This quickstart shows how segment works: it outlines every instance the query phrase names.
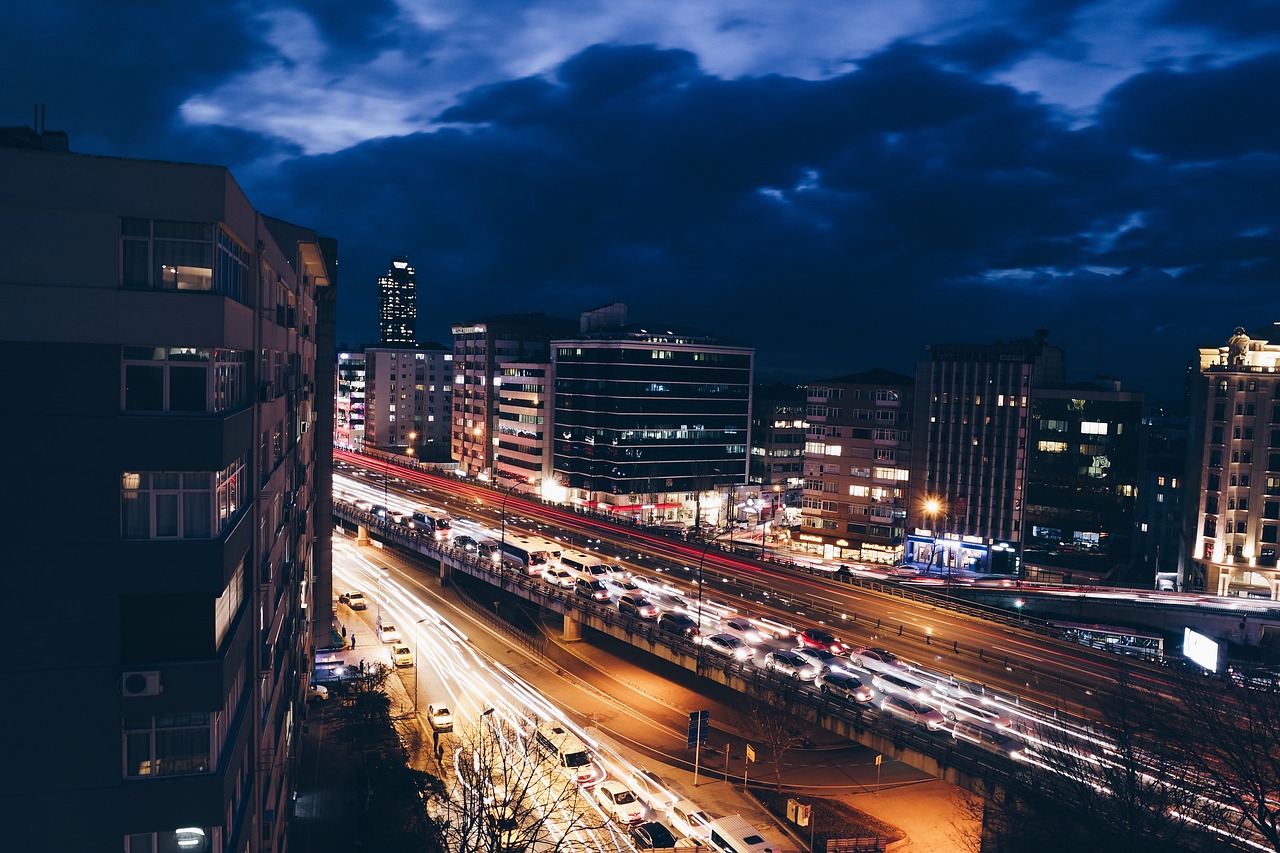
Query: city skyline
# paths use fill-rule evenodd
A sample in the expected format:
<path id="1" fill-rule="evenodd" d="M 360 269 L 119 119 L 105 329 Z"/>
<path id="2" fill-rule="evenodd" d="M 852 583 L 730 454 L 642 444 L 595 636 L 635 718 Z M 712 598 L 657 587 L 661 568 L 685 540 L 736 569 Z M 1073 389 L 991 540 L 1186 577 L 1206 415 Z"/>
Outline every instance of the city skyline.
<path id="1" fill-rule="evenodd" d="M 1280 76 L 1280 16 L 1262 3 L 1117 2 L 860 4 L 847 10 L 742 2 L 624 4 L 503 3 L 158 7 L 134 17 L 79 0 L 21 2 L 0 9 L 6 32 L 22 35 L 0 57 L 8 81 L 0 125 L 25 124 L 43 103 L 48 129 L 67 131 L 76 153 L 226 164 L 255 204 L 340 241 L 340 340 L 355 344 L 377 340 L 377 281 L 392 256 L 407 256 L 418 272 L 420 339 L 448 342 L 450 324 L 492 314 L 533 311 L 568 317 L 613 301 L 627 301 L 637 322 L 692 324 L 756 347 L 759 380 L 811 381 L 878 366 L 911 373 L 924 345 L 1017 339 L 1044 327 L 1065 351 L 1070 380 L 1112 375 L 1156 404 L 1175 404 L 1197 346 L 1222 344 L 1237 325 L 1252 331 L 1276 320 L 1280 119 L 1266 106 Z"/>

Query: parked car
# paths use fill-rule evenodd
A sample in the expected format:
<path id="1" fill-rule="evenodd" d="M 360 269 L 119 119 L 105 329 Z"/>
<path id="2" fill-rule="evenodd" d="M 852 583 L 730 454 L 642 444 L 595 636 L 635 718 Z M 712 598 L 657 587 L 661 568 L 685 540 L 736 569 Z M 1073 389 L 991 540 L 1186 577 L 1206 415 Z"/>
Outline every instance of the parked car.
<path id="1" fill-rule="evenodd" d="M 658 621 L 658 629 L 694 641 L 698 640 L 700 633 L 697 621 L 688 615 L 678 613 L 668 612 L 662 614 Z"/>
<path id="2" fill-rule="evenodd" d="M 306 701 L 310 702 L 317 701 L 325 701 L 328 697 L 328 693 L 327 686 L 311 683 L 308 688 L 306 696 Z"/>
<path id="3" fill-rule="evenodd" d="M 682 800 L 672 805 L 667 813 L 668 821 L 674 830 L 684 836 L 693 838 L 709 843 L 711 817 L 695 803 L 689 800 Z"/>
<path id="4" fill-rule="evenodd" d="M 659 822 L 651 821 L 637 824 L 631 827 L 630 832 L 633 842 L 638 849 L 645 850 L 674 848 L 676 840 L 666 826 Z"/>
<path id="5" fill-rule="evenodd" d="M 782 650 L 767 653 L 764 664 L 766 670 L 799 679 L 814 679 L 818 674 L 813 665 L 793 651 Z"/>
<path id="6" fill-rule="evenodd" d="M 816 684 L 823 693 L 854 703 L 867 703 L 873 701 L 873 692 L 855 675 L 841 671 L 834 671 L 817 677 Z"/>
<path id="7" fill-rule="evenodd" d="M 941 730 L 945 727 L 946 721 L 942 714 L 919 700 L 900 694 L 886 696 L 881 702 L 881 709 L 888 714 L 902 720 L 925 728 L 931 731 Z"/>
<path id="8" fill-rule="evenodd" d="M 748 660 L 754 657 L 754 651 L 751 646 L 736 636 L 726 633 L 719 633 L 705 638 L 703 642 L 708 648 L 733 659 L 740 661 Z"/>
<path id="9" fill-rule="evenodd" d="M 893 653 L 881 648 L 856 648 L 850 652 L 850 659 L 856 666 L 872 672 L 900 672 L 905 671 L 909 668 L 897 658 Z"/>
<path id="10" fill-rule="evenodd" d="M 656 619 L 658 614 L 657 608 L 644 596 L 636 593 L 629 593 L 619 597 L 617 604 L 618 608 L 621 613 L 643 619 Z"/>
<path id="11" fill-rule="evenodd" d="M 408 645 L 400 644 L 396 644 L 391 646 L 391 657 L 393 662 L 396 667 L 408 667 L 414 665 L 414 657 Z"/>
<path id="12" fill-rule="evenodd" d="M 339 601 L 354 610 L 363 610 L 367 609 L 367 602 L 362 592 L 354 591 L 351 591 L 340 594 Z"/>
<path id="13" fill-rule="evenodd" d="M 608 587 L 601 581 L 592 579 L 592 581 L 584 577 L 580 577 L 575 579 L 575 592 L 580 596 L 598 601 L 607 601 L 610 597 L 610 593 Z"/>
<path id="14" fill-rule="evenodd" d="M 646 810 L 637 797 L 627 786 L 616 780 L 611 779 L 600 782 L 596 789 L 596 798 L 603 811 L 617 823 L 630 824 L 643 821 L 646 815 Z"/>
<path id="15" fill-rule="evenodd" d="M 817 628 L 810 628 L 800 632 L 797 637 L 800 647 L 828 652 L 834 655 L 846 655 L 850 651 L 850 647 L 835 637 L 831 632 Z"/>
<path id="16" fill-rule="evenodd" d="M 381 622 L 378 628 L 378 636 L 381 642 L 392 644 L 401 642 L 401 638 L 397 628 L 391 622 Z"/>
<path id="17" fill-rule="evenodd" d="M 961 721 L 951 724 L 952 737 L 957 741 L 965 741 L 989 750 L 1000 753 L 1012 759 L 1022 759 L 1026 757 L 1027 748 L 1026 744 L 1014 737 L 1001 731 L 994 731 L 980 724 Z"/>
<path id="18" fill-rule="evenodd" d="M 442 705 L 433 704 L 428 704 L 428 717 L 433 730 L 439 732 L 449 732 L 453 730 L 453 717 L 449 708 Z"/>
<path id="19" fill-rule="evenodd" d="M 798 648 L 794 652 L 812 664 L 820 675 L 842 668 L 843 660 L 830 652 L 815 648 Z"/>

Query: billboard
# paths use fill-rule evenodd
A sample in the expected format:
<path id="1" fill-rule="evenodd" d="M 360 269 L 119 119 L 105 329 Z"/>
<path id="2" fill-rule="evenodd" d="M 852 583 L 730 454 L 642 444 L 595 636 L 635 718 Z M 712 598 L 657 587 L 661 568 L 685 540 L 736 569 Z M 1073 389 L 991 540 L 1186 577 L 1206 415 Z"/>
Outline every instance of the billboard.
<path id="1" fill-rule="evenodd" d="M 1183 649 L 1183 656 L 1205 669 L 1217 673 L 1219 666 L 1219 644 L 1208 637 L 1189 628 L 1184 628 Z"/>

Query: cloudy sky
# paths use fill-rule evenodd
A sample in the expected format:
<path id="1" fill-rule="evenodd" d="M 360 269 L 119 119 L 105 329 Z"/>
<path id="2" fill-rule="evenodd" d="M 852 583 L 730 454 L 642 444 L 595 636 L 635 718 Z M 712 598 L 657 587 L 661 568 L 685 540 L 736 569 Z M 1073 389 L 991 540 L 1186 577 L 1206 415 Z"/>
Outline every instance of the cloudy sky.
<path id="1" fill-rule="evenodd" d="M 48 128 L 68 131 L 75 152 L 227 164 L 258 208 L 340 240 L 342 339 L 355 343 L 376 337 L 376 280 L 393 255 L 408 255 L 419 273 L 421 338 L 448 342 L 450 324 L 497 312 L 541 310 L 566 316 L 613 301 L 625 301 L 635 322 L 695 325 L 754 344 L 760 379 L 803 382 L 881 366 L 909 372 L 925 344 L 1017 339 L 1043 326 L 1066 351 L 1071 378 L 1110 375 L 1164 403 L 1177 397 L 1183 367 L 1199 345 L 1224 343 L 1233 328 L 1280 321 L 1280 5 L 1272 0 L 479 0 L 342 0 L 192 3 L 157 0 L 6 0 L 0 11 L 0 125 L 31 124 L 33 104 L 46 104 Z"/>

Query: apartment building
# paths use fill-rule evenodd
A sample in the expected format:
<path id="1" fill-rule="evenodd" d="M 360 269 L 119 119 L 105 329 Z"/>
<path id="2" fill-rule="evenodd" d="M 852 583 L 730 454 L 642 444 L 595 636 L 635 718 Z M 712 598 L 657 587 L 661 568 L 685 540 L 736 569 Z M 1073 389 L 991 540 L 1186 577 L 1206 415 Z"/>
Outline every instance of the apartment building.
<path id="1" fill-rule="evenodd" d="M 1249 334 L 1238 326 L 1224 345 L 1199 348 L 1199 380 L 1193 385 L 1189 440 L 1187 536 L 1191 543 L 1190 566 L 1181 586 L 1220 595 L 1257 595 L 1280 600 L 1280 571 L 1276 570 L 1280 525 L 1280 324 L 1272 324 Z"/>
<path id="2" fill-rule="evenodd" d="M 453 351 L 442 344 L 430 342 L 403 346 L 368 346 L 364 348 L 365 382 L 364 407 L 364 442 L 368 446 L 429 461 L 445 461 L 449 460 L 451 391 L 453 375 Z"/>
<path id="3" fill-rule="evenodd" d="M 336 446 L 350 450 L 360 450 L 364 445 L 365 428 L 366 364 L 363 350 L 344 349 L 337 353 L 337 367 L 335 397 L 335 431 L 334 438 Z"/>
<path id="4" fill-rule="evenodd" d="M 416 273 L 406 257 L 393 257 L 387 272 L 379 278 L 379 318 L 380 344 L 394 346 L 414 345 L 417 341 L 416 325 L 417 307 Z"/>
<path id="5" fill-rule="evenodd" d="M 11 650 L 0 667 L 15 692 L 0 805 L 6 820 L 5 845 L 13 850 L 284 851 L 313 635 L 327 636 L 330 627 L 329 542 L 336 247 L 333 241 L 256 211 L 225 167 L 88 156 L 33 148 L 0 148 L 0 220 L 7 238 L 0 264 L 0 354 L 40 376 L 1 404 L 11 451 L 5 465 L 10 507 L 23 532 L 6 546 L 6 560 L 23 595 L 6 619 Z"/>
<path id="6" fill-rule="evenodd" d="M 800 528 L 793 538 L 796 548 L 829 559 L 896 565 L 903 559 L 908 497 L 908 479 L 912 456 L 913 378 L 893 371 L 876 369 L 808 384 L 805 417 L 808 429 L 805 451 L 804 487 Z"/>

